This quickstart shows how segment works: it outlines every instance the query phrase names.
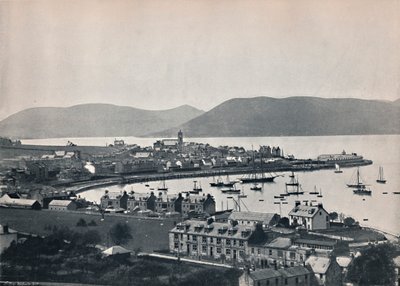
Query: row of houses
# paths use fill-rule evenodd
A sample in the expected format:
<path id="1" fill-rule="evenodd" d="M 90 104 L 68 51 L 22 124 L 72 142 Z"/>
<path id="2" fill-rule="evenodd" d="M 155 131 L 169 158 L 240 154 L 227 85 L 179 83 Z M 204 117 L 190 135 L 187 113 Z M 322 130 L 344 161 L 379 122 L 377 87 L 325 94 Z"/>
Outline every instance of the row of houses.
<path id="1" fill-rule="evenodd" d="M 295 236 L 286 237 L 280 233 L 275 233 L 271 227 L 274 223 L 273 215 L 265 221 L 265 214 L 251 212 L 243 213 L 233 212 L 227 222 L 192 220 L 187 220 L 178 224 L 169 233 L 169 248 L 171 253 L 178 256 L 183 256 L 195 259 L 206 259 L 217 260 L 230 263 L 243 263 L 248 262 L 256 269 L 278 269 L 290 267 L 309 265 L 318 275 L 317 279 L 326 285 L 327 280 L 341 282 L 341 269 L 334 258 L 328 256 L 337 244 L 331 240 L 328 249 L 326 241 L 307 239 Z M 260 230 L 256 227 L 261 221 L 263 226 L 264 239 L 259 240 Z M 260 284 L 255 285 L 287 285 L 281 283 L 288 277 L 281 276 L 278 284 Z"/>
<path id="2" fill-rule="evenodd" d="M 194 195 L 186 193 L 185 195 L 181 193 L 174 195 L 166 195 L 160 194 L 157 197 L 153 192 L 146 194 L 135 193 L 133 192 L 129 194 L 127 192 L 119 193 L 111 193 L 107 192 L 101 197 L 100 204 L 102 209 L 121 209 L 132 212 L 137 211 L 144 211 L 149 210 L 158 213 L 168 213 L 175 212 L 179 213 L 183 216 L 206 214 L 211 215 L 215 213 L 216 208 L 215 199 L 210 194 L 204 195 Z"/>

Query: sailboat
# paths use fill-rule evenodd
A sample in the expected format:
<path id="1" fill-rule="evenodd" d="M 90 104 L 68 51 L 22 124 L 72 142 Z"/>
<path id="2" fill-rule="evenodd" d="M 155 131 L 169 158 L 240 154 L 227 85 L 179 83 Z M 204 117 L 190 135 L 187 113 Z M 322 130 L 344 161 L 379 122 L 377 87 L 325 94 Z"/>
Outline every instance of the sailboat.
<path id="1" fill-rule="evenodd" d="M 165 178 L 163 178 L 162 182 L 160 187 L 157 188 L 157 190 L 162 191 L 168 191 L 168 187 L 167 187 L 165 182 Z"/>
<path id="2" fill-rule="evenodd" d="M 211 182 L 210 185 L 212 187 L 220 187 L 224 186 L 224 183 L 222 179 L 221 180 L 221 176 L 219 176 L 216 181 Z"/>
<path id="3" fill-rule="evenodd" d="M 241 191 L 234 186 L 236 185 L 233 185 L 233 186 L 227 189 L 222 189 L 221 192 L 224 193 L 232 194 L 235 193 L 239 193 L 239 195 Z"/>
<path id="4" fill-rule="evenodd" d="M 320 189 L 320 191 L 318 195 L 317 196 L 317 197 L 322 198 L 323 197 L 322 193 L 322 189 Z"/>
<path id="5" fill-rule="evenodd" d="M 286 186 L 286 195 L 297 195 L 304 194 L 304 191 L 302 191 L 301 186 L 299 183 L 298 178 L 297 180 L 292 170 L 292 173 L 289 177 L 290 177 L 290 181 L 285 184 Z"/>
<path id="6" fill-rule="evenodd" d="M 223 182 L 223 186 L 228 187 L 232 187 L 234 186 L 236 182 L 234 181 L 230 181 L 229 175 L 227 175 L 227 181 L 225 182 Z"/>
<path id="7" fill-rule="evenodd" d="M 364 187 L 364 189 L 366 185 L 362 182 L 359 169 L 358 167 L 357 170 L 356 177 L 357 177 L 355 182 L 354 182 L 347 184 L 347 187 L 356 188 Z"/>
<path id="8" fill-rule="evenodd" d="M 194 180 L 194 185 L 193 190 L 189 191 L 189 193 L 196 194 L 198 194 L 201 190 L 202 192 L 202 189 L 200 183 L 198 185 L 196 180 L 195 182 Z"/>
<path id="9" fill-rule="evenodd" d="M 380 166 L 379 168 L 379 172 L 378 179 L 377 178 L 376 182 L 384 184 L 386 183 L 386 179 L 384 177 L 383 171 L 383 167 Z"/>
<path id="10" fill-rule="evenodd" d="M 260 165 L 260 172 L 257 172 L 255 165 L 255 161 L 254 152 L 253 153 L 253 172 L 250 174 L 244 176 L 240 179 L 242 183 L 257 183 L 274 182 L 274 179 L 279 176 L 278 175 L 274 173 L 270 173 L 269 175 L 266 175 L 263 170 L 263 161 L 262 154 L 261 152 Z"/>
<path id="11" fill-rule="evenodd" d="M 313 195 L 317 195 L 320 193 L 317 191 L 317 187 L 315 185 L 314 187 L 314 191 L 308 193 Z"/>
<path id="12" fill-rule="evenodd" d="M 343 173 L 343 171 L 341 170 L 339 165 L 337 164 L 335 164 L 335 169 L 334 173 Z"/>

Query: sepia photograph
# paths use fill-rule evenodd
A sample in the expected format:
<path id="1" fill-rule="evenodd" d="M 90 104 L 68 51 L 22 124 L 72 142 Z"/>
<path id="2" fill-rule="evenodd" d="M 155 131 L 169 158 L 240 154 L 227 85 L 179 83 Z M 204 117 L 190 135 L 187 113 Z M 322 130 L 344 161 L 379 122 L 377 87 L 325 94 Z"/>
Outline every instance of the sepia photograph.
<path id="1" fill-rule="evenodd" d="M 400 279 L 400 0 L 0 0 L 0 285 L 135 286 L 399 286 Z"/>

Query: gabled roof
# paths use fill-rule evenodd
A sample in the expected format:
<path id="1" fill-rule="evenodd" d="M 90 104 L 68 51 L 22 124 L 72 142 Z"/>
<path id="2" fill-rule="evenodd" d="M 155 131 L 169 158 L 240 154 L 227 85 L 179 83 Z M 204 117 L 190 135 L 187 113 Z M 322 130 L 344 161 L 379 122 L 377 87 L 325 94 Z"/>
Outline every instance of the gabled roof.
<path id="1" fill-rule="evenodd" d="M 290 238 L 280 237 L 278 237 L 271 242 L 265 245 L 265 246 L 269 248 L 286 249 L 290 247 L 292 245 L 291 240 Z"/>
<path id="2" fill-rule="evenodd" d="M 104 251 L 103 250 L 103 254 L 107 255 L 107 256 L 119 254 L 123 254 L 130 253 L 131 251 L 126 249 L 122 247 L 117 245 L 109 248 Z"/>
<path id="3" fill-rule="evenodd" d="M 238 220 L 257 221 L 262 222 L 268 224 L 269 224 L 276 215 L 275 213 L 271 213 L 253 212 L 237 212 L 235 211 L 230 215 L 229 219 L 234 220 Z"/>
<path id="4" fill-rule="evenodd" d="M 327 271 L 331 263 L 331 262 L 330 258 L 324 257 L 310 256 L 306 261 L 306 265 L 310 265 L 314 273 L 319 274 L 325 274 Z"/>
<path id="5" fill-rule="evenodd" d="M 348 256 L 340 256 L 336 257 L 336 262 L 338 263 L 340 267 L 344 268 L 348 267 L 352 260 L 352 258 Z"/>
<path id="6" fill-rule="evenodd" d="M 298 205 L 291 210 L 289 214 L 290 215 L 302 217 L 312 218 L 313 217 L 317 214 L 319 210 L 323 210 L 326 214 L 327 213 L 323 208 L 316 206 L 310 206 L 302 205 Z"/>
<path id="7" fill-rule="evenodd" d="M 279 269 L 278 272 L 279 272 L 286 278 L 294 277 L 299 276 L 310 274 L 311 272 L 310 270 L 303 266 L 294 266 L 296 267 L 292 267 L 281 269 Z"/>
<path id="8" fill-rule="evenodd" d="M 62 207 L 66 206 L 65 207 L 71 204 L 73 202 L 70 200 L 52 200 L 49 204 L 49 206 L 64 206 Z"/>
<path id="9" fill-rule="evenodd" d="M 274 278 L 278 278 L 282 276 L 282 275 L 279 271 L 272 269 L 263 269 L 261 270 L 257 270 L 253 272 L 252 271 L 249 275 L 253 280 L 257 281 Z"/>

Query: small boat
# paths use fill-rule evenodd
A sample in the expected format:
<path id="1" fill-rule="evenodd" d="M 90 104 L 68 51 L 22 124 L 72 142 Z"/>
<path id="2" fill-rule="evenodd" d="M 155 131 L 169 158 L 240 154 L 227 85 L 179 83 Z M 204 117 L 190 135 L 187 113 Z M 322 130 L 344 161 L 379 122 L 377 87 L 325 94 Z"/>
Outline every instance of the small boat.
<path id="1" fill-rule="evenodd" d="M 388 194 L 388 192 L 382 192 L 382 194 Z"/>
<path id="2" fill-rule="evenodd" d="M 368 221 L 370 219 L 364 218 L 363 221 Z"/>
<path id="3" fill-rule="evenodd" d="M 274 196 L 275 199 L 279 199 L 283 198 L 283 196 Z"/>
<path id="4" fill-rule="evenodd" d="M 193 191 L 197 192 L 197 193 L 202 191 L 202 189 L 200 184 L 201 183 L 197 184 L 197 181 L 193 181 L 194 183 Z"/>
<path id="5" fill-rule="evenodd" d="M 286 196 L 293 195 L 300 195 L 304 194 L 304 190 L 303 192 L 301 186 L 299 183 L 298 179 L 296 179 L 293 170 L 292 173 L 289 177 L 290 177 L 290 181 L 285 184 L 286 190 Z M 282 194 L 281 195 L 282 197 Z"/>
<path id="6" fill-rule="evenodd" d="M 220 176 L 219 176 L 215 182 L 215 178 L 213 182 L 210 183 L 211 188 L 212 187 L 223 187 L 224 185 L 223 181 Z"/>
<path id="7" fill-rule="evenodd" d="M 364 186 L 365 187 L 360 187 L 356 189 L 353 190 L 353 193 L 359 195 L 371 195 L 372 193 L 373 192 L 369 189 L 368 189 Z"/>
<path id="8" fill-rule="evenodd" d="M 314 191 L 308 193 L 313 195 L 317 195 L 320 193 L 317 191 L 317 187 L 315 185 L 314 187 Z"/>
<path id="9" fill-rule="evenodd" d="M 392 193 L 394 194 L 400 194 L 400 192 L 396 191 L 394 192 Z"/>
<path id="10" fill-rule="evenodd" d="M 255 183 L 250 189 L 253 190 L 258 191 L 262 190 L 262 187 Z"/>
<path id="11" fill-rule="evenodd" d="M 322 193 L 322 189 L 320 189 L 320 191 L 318 195 L 317 196 L 318 198 L 322 198 L 323 197 Z"/>
<path id="12" fill-rule="evenodd" d="M 363 183 L 361 177 L 360 173 L 359 168 L 357 168 L 356 177 L 356 181 L 351 183 L 347 184 L 347 187 L 354 188 L 365 188 L 366 184 Z"/>
<path id="13" fill-rule="evenodd" d="M 233 187 L 236 183 L 236 181 L 230 181 L 229 176 L 228 174 L 227 176 L 227 181 L 225 182 L 223 182 L 223 186 L 226 187 Z"/>
<path id="14" fill-rule="evenodd" d="M 341 170 L 339 165 L 337 164 L 335 164 L 335 169 L 334 173 L 343 173 L 343 171 Z"/>
<path id="15" fill-rule="evenodd" d="M 149 187 L 149 184 L 145 184 L 145 187 Z"/>
<path id="16" fill-rule="evenodd" d="M 227 189 L 222 189 L 221 192 L 224 193 L 232 194 L 234 193 L 238 193 L 242 192 L 240 190 L 235 188 L 236 187 L 232 187 Z"/>
<path id="17" fill-rule="evenodd" d="M 157 190 L 162 191 L 168 191 L 168 187 L 166 185 L 165 180 L 162 180 L 161 186 L 157 188 Z"/>
<path id="18" fill-rule="evenodd" d="M 383 171 L 383 167 L 380 166 L 379 168 L 379 172 L 378 179 L 375 181 L 382 184 L 384 184 L 386 183 L 386 179 L 384 178 Z"/>

